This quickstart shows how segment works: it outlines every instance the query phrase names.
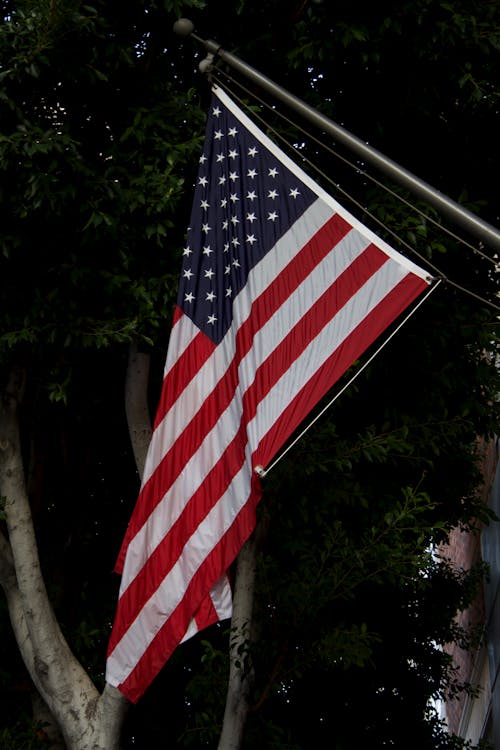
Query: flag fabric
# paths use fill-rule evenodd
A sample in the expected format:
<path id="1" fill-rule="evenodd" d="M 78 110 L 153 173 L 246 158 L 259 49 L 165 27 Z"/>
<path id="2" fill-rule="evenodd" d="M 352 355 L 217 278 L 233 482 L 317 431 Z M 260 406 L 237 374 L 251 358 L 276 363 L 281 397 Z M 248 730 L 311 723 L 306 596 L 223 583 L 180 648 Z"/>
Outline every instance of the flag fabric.
<path id="1" fill-rule="evenodd" d="M 106 680 L 134 702 L 138 700 L 180 642 L 208 625 L 231 616 L 231 591 L 227 572 L 255 525 L 255 508 L 261 497 L 260 467 L 265 467 L 314 405 L 374 340 L 431 282 L 426 272 L 388 246 L 354 218 L 283 153 L 218 86 L 214 88 L 200 163 L 164 374 L 164 381 L 140 493 L 119 554 L 117 569 L 122 575 L 118 604 L 109 645 Z"/>

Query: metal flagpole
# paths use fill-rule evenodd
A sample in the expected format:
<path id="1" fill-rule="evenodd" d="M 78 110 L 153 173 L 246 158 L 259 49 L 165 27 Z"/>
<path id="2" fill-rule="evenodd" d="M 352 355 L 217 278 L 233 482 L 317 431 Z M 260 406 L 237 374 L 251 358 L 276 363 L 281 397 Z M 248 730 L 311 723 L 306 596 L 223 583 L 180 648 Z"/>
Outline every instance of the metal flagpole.
<path id="1" fill-rule="evenodd" d="M 472 235 L 476 236 L 485 245 L 500 251 L 500 231 L 417 177 L 377 150 L 362 141 L 343 127 L 332 121 L 231 53 L 227 52 L 214 40 L 205 40 L 194 34 L 194 25 L 190 20 L 181 18 L 174 25 L 174 31 L 181 36 L 191 36 L 203 45 L 209 54 L 218 57 L 242 74 L 263 88 L 319 128 L 328 133 L 364 160 L 378 168 L 396 182 L 424 200 Z"/>

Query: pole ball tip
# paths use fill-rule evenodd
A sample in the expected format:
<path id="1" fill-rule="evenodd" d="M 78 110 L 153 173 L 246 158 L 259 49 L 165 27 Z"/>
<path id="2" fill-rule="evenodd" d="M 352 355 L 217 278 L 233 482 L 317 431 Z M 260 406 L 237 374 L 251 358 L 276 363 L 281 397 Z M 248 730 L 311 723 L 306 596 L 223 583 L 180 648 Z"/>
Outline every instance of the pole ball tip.
<path id="1" fill-rule="evenodd" d="M 174 24 L 173 28 L 174 32 L 180 36 L 186 37 L 193 33 L 194 29 L 194 23 L 188 19 L 184 18 L 179 18 Z"/>

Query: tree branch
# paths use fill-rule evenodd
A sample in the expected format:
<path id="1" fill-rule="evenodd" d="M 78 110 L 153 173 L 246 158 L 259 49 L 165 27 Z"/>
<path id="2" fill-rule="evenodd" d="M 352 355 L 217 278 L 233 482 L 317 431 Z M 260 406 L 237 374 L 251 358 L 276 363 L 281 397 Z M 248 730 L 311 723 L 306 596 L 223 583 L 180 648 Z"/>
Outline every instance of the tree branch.
<path id="1" fill-rule="evenodd" d="M 147 452 L 151 438 L 152 429 L 147 397 L 150 362 L 150 356 L 144 353 L 139 352 L 136 342 L 130 344 L 125 384 L 125 407 L 129 432 L 137 468 L 140 477 L 142 478 Z"/>
<path id="2" fill-rule="evenodd" d="M 250 652 L 257 548 L 256 537 L 251 537 L 242 548 L 237 559 L 237 568 L 233 600 L 233 612 L 231 624 L 230 647 L 230 667 L 223 726 L 217 750 L 240 750 L 244 729 L 249 710 L 250 695 L 253 683 L 253 669 Z"/>
<path id="3" fill-rule="evenodd" d="M 73 737 L 84 732 L 86 728 L 85 709 L 89 701 L 97 701 L 97 690 L 70 650 L 62 634 L 48 598 L 41 570 L 26 487 L 19 434 L 17 408 L 24 384 L 24 374 L 14 369 L 0 403 L 0 494 L 5 500 L 5 512 L 13 570 L 9 566 L 9 548 L 4 538 L 1 548 L 5 588 L 11 619 L 21 653 L 35 685 L 52 713 L 56 718 L 70 747 Z"/>

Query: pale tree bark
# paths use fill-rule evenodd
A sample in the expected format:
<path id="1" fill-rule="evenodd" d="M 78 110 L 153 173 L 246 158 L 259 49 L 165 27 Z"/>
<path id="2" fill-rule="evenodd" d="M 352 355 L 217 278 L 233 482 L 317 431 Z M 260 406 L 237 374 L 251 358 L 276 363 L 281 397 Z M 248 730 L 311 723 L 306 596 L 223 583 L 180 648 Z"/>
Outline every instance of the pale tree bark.
<path id="1" fill-rule="evenodd" d="M 147 396 L 150 364 L 150 356 L 138 351 L 137 343 L 131 343 L 129 350 L 129 355 L 125 386 L 125 404 L 128 427 L 136 464 L 139 475 L 142 479 L 144 466 L 152 432 L 150 415 Z"/>
<path id="2" fill-rule="evenodd" d="M 230 637 L 230 661 L 228 685 L 222 731 L 217 750 L 240 750 L 250 705 L 250 699 L 254 675 L 251 657 L 251 638 L 253 626 L 253 610 L 257 547 L 255 534 L 243 546 L 237 558 Z"/>
<path id="3" fill-rule="evenodd" d="M 71 651 L 60 629 L 48 597 L 41 570 L 27 490 L 21 450 L 17 410 L 22 395 L 24 374 L 14 370 L 0 403 L 0 497 L 3 503 L 8 535 L 8 540 L 0 534 L 0 583 L 5 593 L 12 626 L 23 660 L 40 697 L 60 729 L 68 750 L 118 750 L 122 723 L 129 703 L 119 691 L 107 684 L 101 695 Z M 126 401 L 136 401 L 131 409 L 128 402 L 127 413 L 131 435 L 141 436 L 144 444 L 147 427 L 144 423 L 144 406 L 147 402 L 144 375 L 147 370 L 145 359 L 133 352 L 129 360 L 129 370 L 135 363 L 135 373 L 127 374 Z M 138 471 L 142 475 L 145 453 L 140 440 L 135 439 L 134 452 L 138 461 Z M 135 390 L 137 386 L 142 394 L 142 409 L 140 396 Z M 138 358 L 143 365 L 137 368 Z M 135 422 L 140 414 L 142 422 Z"/>

